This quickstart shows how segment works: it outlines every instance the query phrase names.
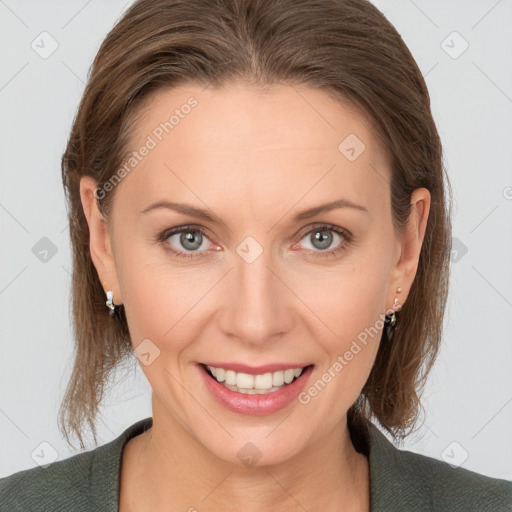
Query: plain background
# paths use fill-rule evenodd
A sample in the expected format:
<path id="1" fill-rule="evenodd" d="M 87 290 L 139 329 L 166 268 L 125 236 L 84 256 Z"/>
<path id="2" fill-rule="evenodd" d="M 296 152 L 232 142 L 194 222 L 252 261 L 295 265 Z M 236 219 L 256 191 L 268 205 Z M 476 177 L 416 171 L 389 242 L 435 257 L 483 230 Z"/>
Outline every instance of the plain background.
<path id="1" fill-rule="evenodd" d="M 512 30 L 512 0 L 395 0 L 374 2 L 398 29 L 417 61 L 431 93 L 432 108 L 444 146 L 445 162 L 454 190 L 453 246 L 451 284 L 442 349 L 423 395 L 426 413 L 423 426 L 401 448 L 446 460 L 482 474 L 512 480 L 512 155 Z M 0 0 L 0 146 L 0 264 L 0 478 L 37 465 L 34 453 L 45 442 L 51 444 L 60 460 L 77 453 L 68 447 L 57 428 L 57 411 L 71 370 L 73 343 L 70 326 L 69 303 L 71 261 L 64 197 L 60 177 L 60 161 L 89 68 L 103 38 L 131 2 L 112 0 L 26 1 Z M 132 369 L 118 371 L 112 391 L 106 396 L 98 424 L 100 444 L 110 441 L 137 420 L 151 416 L 150 387 L 135 360 Z M 51 49 L 51 40 L 41 32 L 48 32 L 59 45 L 51 55 L 43 59 L 30 45 L 46 37 L 45 50 Z"/>

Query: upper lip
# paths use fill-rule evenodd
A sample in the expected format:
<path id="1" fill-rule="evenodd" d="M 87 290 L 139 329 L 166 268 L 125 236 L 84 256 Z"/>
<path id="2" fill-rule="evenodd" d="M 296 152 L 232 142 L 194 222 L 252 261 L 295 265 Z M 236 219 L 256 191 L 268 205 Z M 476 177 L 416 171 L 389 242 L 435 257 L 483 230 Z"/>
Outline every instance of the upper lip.
<path id="1" fill-rule="evenodd" d="M 202 364 L 217 368 L 222 368 L 226 370 L 231 370 L 237 373 L 243 373 L 255 375 L 271 373 L 278 371 L 283 371 L 289 369 L 303 368 L 310 365 L 312 363 L 275 363 L 257 366 L 250 366 L 242 363 L 228 362 L 205 362 Z"/>

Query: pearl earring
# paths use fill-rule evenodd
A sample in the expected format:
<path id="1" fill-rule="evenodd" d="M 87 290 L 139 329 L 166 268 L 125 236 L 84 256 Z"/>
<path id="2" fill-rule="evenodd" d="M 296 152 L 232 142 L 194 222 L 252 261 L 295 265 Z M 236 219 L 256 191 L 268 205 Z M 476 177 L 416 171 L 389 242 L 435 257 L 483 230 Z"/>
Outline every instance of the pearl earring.
<path id="1" fill-rule="evenodd" d="M 113 316 L 116 310 L 116 306 L 113 301 L 114 297 L 114 292 L 110 289 L 107 293 L 107 302 L 104 303 L 108 306 L 110 316 Z"/>
<path id="2" fill-rule="evenodd" d="M 113 302 L 113 291 L 109 289 L 106 293 L 107 301 L 106 300 L 106 305 L 109 309 L 109 314 L 113 317 L 116 311 L 116 306 Z"/>
<path id="3" fill-rule="evenodd" d="M 385 324 L 386 332 L 388 340 L 392 339 L 394 332 L 396 328 L 396 311 L 392 311 L 394 312 L 390 315 L 386 314 L 385 319 Z M 399 309 L 398 306 L 399 301 L 397 297 L 395 297 L 393 307 L 394 310 Z M 399 286 L 396 290 L 396 293 L 399 294 L 402 290 Z"/>

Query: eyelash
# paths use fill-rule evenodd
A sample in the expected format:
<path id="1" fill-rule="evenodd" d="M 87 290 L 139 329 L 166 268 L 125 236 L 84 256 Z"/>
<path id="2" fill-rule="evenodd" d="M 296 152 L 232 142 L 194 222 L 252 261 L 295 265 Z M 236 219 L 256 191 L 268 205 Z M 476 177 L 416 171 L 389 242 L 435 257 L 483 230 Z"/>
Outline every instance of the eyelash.
<path id="1" fill-rule="evenodd" d="M 300 234 L 297 241 L 302 240 L 305 236 L 317 231 L 330 231 L 334 232 L 343 238 L 338 247 L 332 250 L 318 251 L 312 251 L 315 255 L 315 257 L 322 258 L 333 256 L 346 249 L 348 245 L 352 242 L 352 236 L 347 230 L 328 224 L 316 224 L 309 228 L 309 230 Z M 158 236 L 157 241 L 163 244 L 173 235 L 189 231 L 196 232 L 209 239 L 205 231 L 201 226 L 189 225 L 179 227 L 170 229 L 163 232 Z M 192 251 L 186 252 L 179 252 L 167 244 L 163 247 L 179 259 L 189 260 L 187 259 L 206 257 L 202 252 L 196 252 Z"/>

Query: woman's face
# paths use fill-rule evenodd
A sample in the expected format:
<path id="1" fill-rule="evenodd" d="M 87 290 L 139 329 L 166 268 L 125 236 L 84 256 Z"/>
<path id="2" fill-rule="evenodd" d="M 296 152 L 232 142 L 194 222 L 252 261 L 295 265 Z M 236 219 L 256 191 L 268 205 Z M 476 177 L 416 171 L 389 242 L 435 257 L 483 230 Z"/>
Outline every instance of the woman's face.
<path id="1" fill-rule="evenodd" d="M 240 85 L 232 84 L 218 89 L 189 85 L 153 95 L 135 129 L 133 150 L 137 152 L 115 189 L 110 240 L 106 234 L 105 252 L 91 239 L 94 260 L 105 288 L 114 290 L 114 303 L 124 303 L 132 340 L 141 366 L 153 390 L 153 417 L 176 425 L 187 438 L 196 441 L 221 459 L 241 464 L 247 455 L 261 464 L 273 464 L 295 456 L 344 425 L 346 414 L 367 380 L 379 346 L 384 316 L 397 296 L 402 305 L 414 278 L 426 217 L 400 238 L 394 234 L 391 218 L 389 165 L 378 147 L 372 128 L 356 111 L 330 99 L 326 93 L 302 86 L 277 86 L 265 93 Z M 232 383 L 230 391 L 205 372 L 205 364 L 224 369 L 216 373 L 243 388 L 260 387 L 263 393 L 239 393 Z M 300 377 L 282 389 L 279 385 L 289 373 L 276 370 L 307 367 Z M 419 213 L 428 214 L 429 192 L 419 188 Z M 320 207 L 342 201 L 348 205 L 324 210 Z"/>

